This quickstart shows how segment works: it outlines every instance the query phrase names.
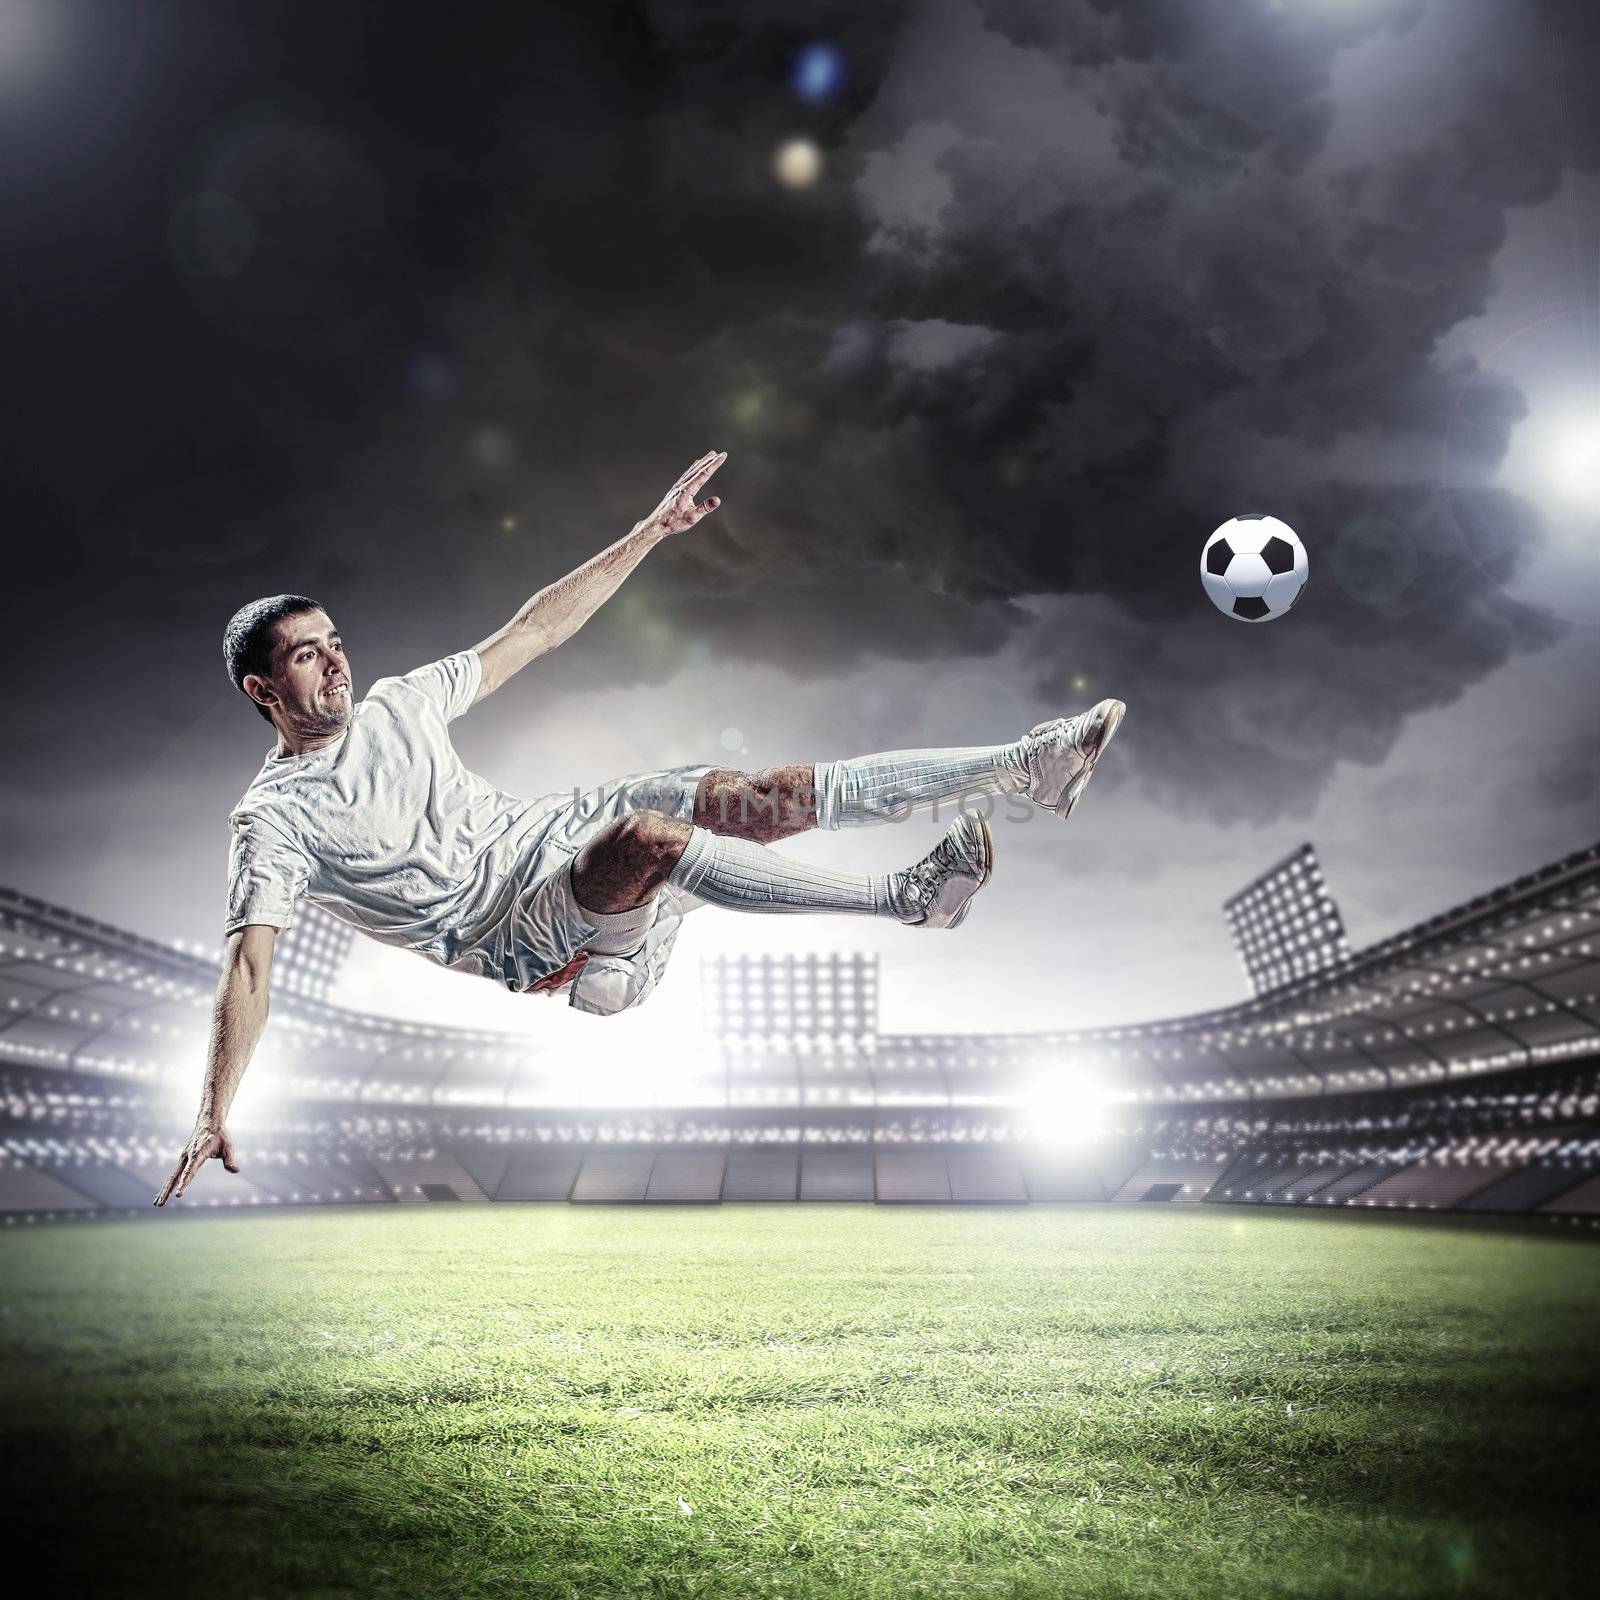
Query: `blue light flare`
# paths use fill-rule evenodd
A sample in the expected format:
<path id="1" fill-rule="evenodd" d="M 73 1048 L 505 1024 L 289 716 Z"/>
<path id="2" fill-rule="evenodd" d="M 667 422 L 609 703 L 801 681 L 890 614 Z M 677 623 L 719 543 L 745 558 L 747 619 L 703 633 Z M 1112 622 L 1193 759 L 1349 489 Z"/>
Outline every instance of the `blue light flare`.
<path id="1" fill-rule="evenodd" d="M 823 43 L 814 43 L 800 50 L 795 58 L 791 79 L 792 89 L 804 100 L 815 103 L 825 101 L 834 95 L 842 83 L 844 75 L 843 59 L 833 46 Z"/>

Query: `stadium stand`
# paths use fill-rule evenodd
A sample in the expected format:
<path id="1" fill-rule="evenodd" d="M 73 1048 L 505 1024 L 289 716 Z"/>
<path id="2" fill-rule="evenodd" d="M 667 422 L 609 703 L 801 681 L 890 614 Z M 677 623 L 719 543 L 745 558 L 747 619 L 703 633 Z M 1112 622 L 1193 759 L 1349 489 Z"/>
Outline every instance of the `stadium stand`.
<path id="1" fill-rule="evenodd" d="M 245 1171 L 203 1170 L 184 1208 L 493 1200 L 597 1203 L 840 1200 L 910 1203 L 1202 1203 L 1592 1217 L 1600 1210 L 1600 844 L 1359 952 L 1343 952 L 1239 1006 L 1123 1027 L 1010 1035 L 896 1035 L 879 1029 L 877 959 L 863 955 L 722 957 L 704 964 L 708 1040 L 696 1042 L 692 1090 L 680 1107 L 631 1108 L 606 1100 L 600 1074 L 576 1074 L 530 1035 L 423 1026 L 331 1005 L 338 948 L 312 940 L 310 978 L 276 991 L 258 1078 L 269 1075 L 275 1095 L 233 1128 Z M 169 946 L 0 889 L 0 1213 L 7 1222 L 108 1212 L 145 1215 L 182 1142 L 171 1107 L 194 1094 L 217 973 L 215 952 Z M 1042 1137 L 1037 1086 L 1087 1074 L 1101 1086 L 1104 1116 Z"/>
<path id="2" fill-rule="evenodd" d="M 1462 1202 L 1461 1210 L 1512 1213 L 1531 1211 L 1576 1187 L 1587 1176 L 1600 1169 L 1600 1139 L 1580 1134 L 1544 1142 L 1527 1165 L 1512 1171 Z"/>
<path id="3" fill-rule="evenodd" d="M 801 1152 L 800 1181 L 800 1198 L 804 1201 L 869 1201 L 875 1198 L 873 1158 L 869 1150 L 835 1152 L 806 1149 Z"/>
<path id="4" fill-rule="evenodd" d="M 1328 1205 L 1339 1204 L 1393 1170 L 1389 1162 L 1373 1162 L 1324 1155 L 1313 1159 L 1295 1178 L 1261 1199 L 1260 1203 L 1268 1205 L 1318 1204 Z"/>
<path id="5" fill-rule="evenodd" d="M 228 1174 L 219 1162 L 209 1162 L 196 1173 L 185 1196 L 173 1200 L 172 1204 L 185 1207 L 227 1207 L 272 1205 L 280 1203 L 275 1194 L 246 1174 Z M 172 1159 L 156 1157 L 130 1162 L 123 1170 L 137 1182 L 141 1191 L 141 1204 L 148 1205 L 149 1199 L 165 1182 L 172 1168 Z"/>
<path id="6" fill-rule="evenodd" d="M 1321 1164 L 1313 1158 L 1299 1157 L 1267 1174 L 1259 1174 L 1246 1185 L 1245 1200 L 1259 1204 L 1266 1204 L 1278 1199 L 1280 1195 L 1291 1197 L 1296 1189 L 1303 1191 L 1321 1172 Z"/>
<path id="7" fill-rule="evenodd" d="M 1014 1149 L 950 1149 L 946 1156 L 951 1199 L 957 1203 L 1016 1204 L 1028 1203 L 1029 1194 L 1020 1156 Z"/>
<path id="8" fill-rule="evenodd" d="M 468 1170 L 452 1153 L 428 1150 L 423 1152 L 394 1155 L 380 1154 L 372 1156 L 373 1165 L 395 1200 L 403 1204 L 442 1201 L 482 1201 L 489 1198 L 477 1184 Z"/>
<path id="9" fill-rule="evenodd" d="M 1188 1159 L 1158 1156 L 1140 1166 L 1110 1198 L 1120 1201 L 1198 1203 L 1207 1198 L 1228 1159 L 1223 1153 L 1213 1156 Z"/>
<path id="10" fill-rule="evenodd" d="M 949 1202 L 953 1196 L 944 1151 L 916 1151 L 900 1149 L 879 1151 L 875 1160 L 875 1197 L 883 1203 L 930 1203 Z"/>
<path id="11" fill-rule="evenodd" d="M 1349 1204 L 1395 1170 L 1395 1163 L 1386 1157 L 1355 1162 L 1354 1166 L 1346 1163 L 1324 1169 L 1334 1174 L 1325 1181 L 1308 1180 L 1300 1203 L 1331 1206 Z"/>
<path id="12" fill-rule="evenodd" d="M 496 1191 L 496 1198 L 511 1201 L 565 1201 L 571 1196 L 586 1152 L 580 1149 L 536 1147 L 532 1149 L 516 1150 L 509 1157 L 503 1178 Z"/>
<path id="13" fill-rule="evenodd" d="M 63 1213 L 98 1209 L 96 1201 L 47 1172 L 9 1154 L 0 1155 L 0 1211 L 11 1213 Z"/>
<path id="14" fill-rule="evenodd" d="M 389 1197 L 373 1174 L 364 1183 L 347 1167 L 342 1170 L 330 1164 L 315 1165 L 279 1152 L 258 1154 L 252 1153 L 249 1178 L 277 1203 L 289 1205 L 354 1203 Z"/>
<path id="15" fill-rule="evenodd" d="M 1100 1167 L 1099 1152 L 1090 1144 L 1074 1150 L 1055 1148 L 1026 1148 L 1020 1156 L 1025 1185 L 1030 1199 L 1042 1202 L 1102 1201 L 1108 1197 Z"/>
<path id="16" fill-rule="evenodd" d="M 455 1154 L 478 1188 L 489 1198 L 496 1198 L 512 1156 L 510 1146 L 469 1144 L 464 1143 L 456 1147 Z"/>
<path id="17" fill-rule="evenodd" d="M 799 1194 L 799 1152 L 786 1150 L 733 1151 L 728 1152 L 722 1191 L 723 1201 L 795 1201 Z"/>
<path id="18" fill-rule="evenodd" d="M 644 1198 L 649 1203 L 717 1203 L 721 1200 L 727 1154 L 724 1150 L 679 1152 L 661 1151 L 656 1154 Z"/>
<path id="19" fill-rule="evenodd" d="M 608 1151 L 592 1151 L 585 1158 L 571 1193 L 571 1199 L 578 1203 L 635 1203 L 644 1201 L 656 1156 L 653 1151 Z"/>
<path id="20" fill-rule="evenodd" d="M 115 1210 L 149 1207 L 155 1191 L 148 1183 L 106 1159 L 86 1153 L 81 1159 L 59 1159 L 39 1163 L 42 1170 L 57 1178 L 65 1185 L 86 1196 L 100 1209 Z"/>
<path id="21" fill-rule="evenodd" d="M 1600 1176 L 1592 1176 L 1573 1188 L 1563 1192 L 1537 1207 L 1540 1212 L 1584 1216 L 1600 1215 Z"/>
<path id="22" fill-rule="evenodd" d="M 1446 1209 L 1457 1205 L 1517 1168 L 1520 1163 L 1468 1146 L 1451 1145 L 1435 1150 L 1383 1178 L 1355 1198 L 1354 1203 L 1369 1207 L 1403 1207 L 1427 1209 Z"/>

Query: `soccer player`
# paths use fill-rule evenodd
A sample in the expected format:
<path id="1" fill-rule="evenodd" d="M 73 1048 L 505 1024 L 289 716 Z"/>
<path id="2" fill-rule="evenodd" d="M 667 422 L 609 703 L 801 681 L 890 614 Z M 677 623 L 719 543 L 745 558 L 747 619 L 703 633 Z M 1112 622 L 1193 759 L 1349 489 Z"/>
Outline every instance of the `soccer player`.
<path id="1" fill-rule="evenodd" d="M 225 1116 L 265 1024 L 274 941 L 304 897 L 373 937 L 528 993 L 571 988 L 570 1004 L 601 1014 L 639 1003 L 660 979 L 683 910 L 702 904 L 759 913 L 834 913 L 887 917 L 923 930 L 958 926 L 993 869 L 993 842 L 984 816 L 964 811 L 926 858 L 902 871 L 863 876 L 810 865 L 764 847 L 813 828 L 834 829 L 894 820 L 921 803 L 1015 793 L 1069 818 L 1126 708 L 1114 698 L 999 746 L 910 751 L 776 767 L 750 774 L 702 765 L 628 776 L 589 796 L 555 794 L 532 802 L 503 794 L 461 765 L 447 726 L 538 656 L 568 640 L 659 542 L 697 526 L 720 502 L 694 499 L 726 457 L 714 451 L 694 463 L 629 535 L 530 599 L 507 624 L 474 648 L 379 682 L 356 704 L 351 665 L 332 618 L 312 599 L 284 594 L 244 606 L 229 623 L 223 645 L 230 678 L 274 727 L 278 741 L 232 814 L 226 951 L 214 1009 L 201 1105 L 193 1134 L 155 1204 L 182 1195 L 205 1160 L 238 1170 Z"/>

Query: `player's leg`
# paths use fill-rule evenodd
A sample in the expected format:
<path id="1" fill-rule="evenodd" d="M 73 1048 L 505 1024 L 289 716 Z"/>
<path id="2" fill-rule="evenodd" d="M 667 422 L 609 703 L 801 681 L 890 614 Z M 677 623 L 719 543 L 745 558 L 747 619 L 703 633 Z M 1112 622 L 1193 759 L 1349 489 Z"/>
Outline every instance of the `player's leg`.
<path id="1" fill-rule="evenodd" d="M 713 768 L 702 775 L 694 796 L 692 821 L 710 832 L 766 844 L 794 836 L 816 826 L 827 830 L 898 820 L 917 807 L 947 800 L 969 800 L 997 794 L 1021 794 L 1065 817 L 1071 815 L 1103 749 L 1119 726 L 1126 707 L 1110 698 L 1076 717 L 1043 723 L 1012 743 L 992 746 L 903 750 L 827 762 L 778 766 L 751 773 Z"/>
<path id="2" fill-rule="evenodd" d="M 919 805 L 999 794 L 1021 794 L 1065 818 L 1070 815 L 1089 780 L 1098 757 L 1122 721 L 1125 705 L 1109 698 L 1079 716 L 1045 722 L 1010 744 L 942 749 L 903 750 L 815 764 L 813 775 L 817 827 L 828 830 L 897 820 Z"/>
<path id="3" fill-rule="evenodd" d="M 759 844 L 768 844 L 801 834 L 817 826 L 817 801 L 813 763 L 770 767 L 753 773 L 714 767 L 701 778 L 694 799 L 692 818 L 694 825 L 715 834 L 740 838 Z"/>
<path id="4" fill-rule="evenodd" d="M 724 909 L 762 913 L 833 913 L 886 916 L 913 926 L 949 927 L 964 919 L 971 899 L 992 874 L 993 844 L 985 819 L 964 813 L 925 858 L 906 870 L 884 874 L 855 874 L 814 866 L 736 836 L 720 836 L 667 815 L 634 811 L 605 826 L 586 843 L 572 864 L 572 890 L 581 914 L 610 939 L 626 937 L 632 927 L 624 919 L 642 916 L 647 927 L 654 897 L 664 883 Z"/>

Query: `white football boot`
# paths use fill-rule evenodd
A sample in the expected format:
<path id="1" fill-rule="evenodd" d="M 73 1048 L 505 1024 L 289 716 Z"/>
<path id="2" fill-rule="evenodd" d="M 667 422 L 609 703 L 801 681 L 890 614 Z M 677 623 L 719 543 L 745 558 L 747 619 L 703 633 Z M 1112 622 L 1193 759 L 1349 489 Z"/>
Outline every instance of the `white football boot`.
<path id="1" fill-rule="evenodd" d="M 986 820 L 979 813 L 963 812 L 931 852 L 911 869 L 891 875 L 891 893 L 898 915 L 909 925 L 922 928 L 952 928 L 966 917 L 971 901 L 992 875 L 994 856 L 993 839 Z"/>
<path id="2" fill-rule="evenodd" d="M 1127 708 L 1122 701 L 1108 698 L 1076 717 L 1050 720 L 1035 726 L 1021 742 L 1029 776 L 1028 797 L 1065 820 L 1070 817 L 1090 779 L 1099 756 L 1119 727 Z"/>

